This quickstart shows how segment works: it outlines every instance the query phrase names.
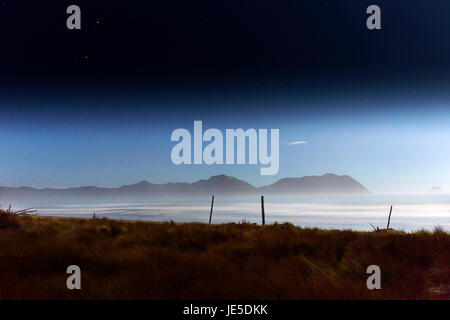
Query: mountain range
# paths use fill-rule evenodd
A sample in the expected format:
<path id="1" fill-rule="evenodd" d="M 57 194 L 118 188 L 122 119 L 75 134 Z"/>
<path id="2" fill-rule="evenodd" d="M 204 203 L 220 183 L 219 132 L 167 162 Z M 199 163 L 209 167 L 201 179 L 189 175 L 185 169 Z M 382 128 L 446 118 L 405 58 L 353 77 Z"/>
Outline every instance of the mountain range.
<path id="1" fill-rule="evenodd" d="M 36 200 L 47 201 L 75 201 L 86 200 L 90 201 L 107 200 L 135 200 L 180 197 L 193 197 L 213 194 L 234 196 L 263 195 L 356 195 L 370 193 L 363 185 L 348 175 L 325 174 L 321 176 L 308 176 L 297 178 L 283 178 L 270 185 L 260 187 L 256 187 L 244 181 L 230 176 L 220 175 L 190 183 L 176 183 L 156 184 L 146 181 L 114 188 L 96 187 L 92 186 L 57 189 L 48 188 L 40 189 L 28 187 L 0 187 L 0 202 L 10 201 L 32 201 Z"/>

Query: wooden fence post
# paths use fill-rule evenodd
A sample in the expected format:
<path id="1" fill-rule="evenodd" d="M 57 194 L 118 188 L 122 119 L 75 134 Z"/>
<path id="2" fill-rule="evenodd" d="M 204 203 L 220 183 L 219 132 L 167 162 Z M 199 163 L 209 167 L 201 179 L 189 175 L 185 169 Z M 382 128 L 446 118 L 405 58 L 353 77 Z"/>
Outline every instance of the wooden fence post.
<path id="1" fill-rule="evenodd" d="M 392 210 L 393 206 L 391 204 L 389 216 L 388 218 L 387 229 L 389 229 L 391 216 L 392 212 Z"/>
<path id="2" fill-rule="evenodd" d="M 264 196 L 261 196 L 261 202 L 262 218 L 262 224 L 264 227 L 265 223 L 265 217 L 264 202 Z"/>
<path id="3" fill-rule="evenodd" d="M 214 200 L 214 194 L 212 197 L 211 207 L 210 211 L 209 224 L 211 224 L 213 210 Z"/>

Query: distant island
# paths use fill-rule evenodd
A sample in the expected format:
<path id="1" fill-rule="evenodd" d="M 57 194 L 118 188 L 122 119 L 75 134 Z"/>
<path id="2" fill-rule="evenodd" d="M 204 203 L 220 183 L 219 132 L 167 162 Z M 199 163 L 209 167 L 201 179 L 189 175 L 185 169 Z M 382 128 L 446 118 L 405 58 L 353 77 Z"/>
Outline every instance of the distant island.
<path id="1" fill-rule="evenodd" d="M 321 176 L 308 176 L 296 178 L 283 178 L 270 185 L 260 187 L 256 187 L 242 180 L 227 175 L 219 175 L 191 183 L 174 183 L 156 184 L 146 181 L 142 181 L 136 184 L 126 185 L 116 188 L 110 188 L 90 186 L 59 189 L 48 188 L 40 189 L 29 187 L 0 187 L 0 202 L 9 201 L 31 201 L 35 200 L 46 201 L 69 201 L 130 200 L 155 199 L 169 197 L 191 197 L 215 194 L 233 196 L 244 196 L 260 194 L 271 195 L 353 195 L 369 194 L 369 192 L 363 185 L 348 175 L 339 175 L 327 173 Z"/>
<path id="2" fill-rule="evenodd" d="M 435 186 L 431 188 L 430 191 L 432 193 L 437 194 L 441 194 L 442 192 L 442 188 L 438 186 Z"/>

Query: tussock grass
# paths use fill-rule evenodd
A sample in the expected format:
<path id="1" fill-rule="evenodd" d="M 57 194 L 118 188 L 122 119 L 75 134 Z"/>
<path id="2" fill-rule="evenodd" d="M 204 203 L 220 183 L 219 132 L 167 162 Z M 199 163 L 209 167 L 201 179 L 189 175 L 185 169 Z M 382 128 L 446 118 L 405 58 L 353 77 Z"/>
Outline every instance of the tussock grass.
<path id="1" fill-rule="evenodd" d="M 433 232 L 404 233 L 391 230 L 384 232 L 363 232 L 304 229 L 288 224 L 275 224 L 262 227 L 246 223 L 217 225 L 138 222 L 130 222 L 102 219 L 47 218 L 30 216 L 6 216 L 5 221 L 12 218 L 14 227 L 0 227 L 0 299 L 450 299 L 450 235 L 438 228 Z M 82 291 L 71 291 L 66 288 L 66 268 L 70 265 L 79 265 L 82 271 Z M 368 290 L 366 286 L 366 267 L 373 264 L 380 265 L 382 290 Z"/>
<path id="2" fill-rule="evenodd" d="M 11 205 L 7 208 L 9 209 L 4 210 L 0 208 L 0 229 L 15 229 L 19 228 L 19 224 L 16 218 L 23 215 L 27 215 L 32 213 L 36 211 L 31 209 L 27 209 L 16 211 L 12 211 Z"/>

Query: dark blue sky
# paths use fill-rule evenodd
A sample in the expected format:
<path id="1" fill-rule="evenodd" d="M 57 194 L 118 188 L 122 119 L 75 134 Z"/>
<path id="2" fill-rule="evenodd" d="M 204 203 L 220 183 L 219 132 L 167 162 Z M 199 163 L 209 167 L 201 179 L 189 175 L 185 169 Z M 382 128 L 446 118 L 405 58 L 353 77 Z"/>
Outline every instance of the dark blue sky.
<path id="1" fill-rule="evenodd" d="M 191 181 L 219 173 L 227 173 L 260 185 L 285 177 L 332 172 L 352 175 L 372 190 L 379 192 L 421 192 L 434 185 L 450 188 L 450 172 L 447 164 L 450 136 L 448 132 L 450 79 L 450 4 L 447 0 L 423 1 L 315 1 L 191 1 L 143 1 L 75 1 L 82 9 L 82 31 L 70 31 L 65 28 L 65 8 L 74 1 L 50 1 L 44 2 L 2 1 L 0 5 L 0 27 L 3 45 L 0 54 L 0 151 L 0 185 L 64 186 L 92 184 L 114 186 L 146 179 L 157 182 L 176 181 Z M 177 167 L 170 162 L 170 132 L 179 127 L 192 128 L 193 120 L 204 120 L 204 127 L 231 128 L 280 128 L 280 173 L 272 177 L 259 177 L 259 166 Z M 382 30 L 370 31 L 365 28 L 365 9 L 372 4 L 380 5 L 382 12 Z M 306 144 L 288 145 L 295 141 L 308 141 Z"/>

